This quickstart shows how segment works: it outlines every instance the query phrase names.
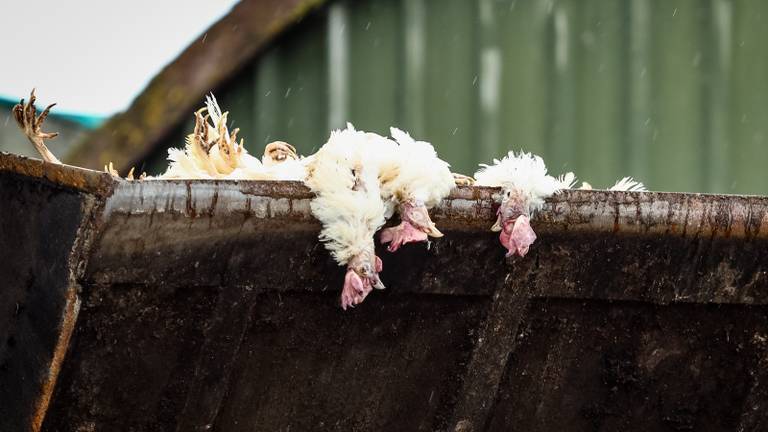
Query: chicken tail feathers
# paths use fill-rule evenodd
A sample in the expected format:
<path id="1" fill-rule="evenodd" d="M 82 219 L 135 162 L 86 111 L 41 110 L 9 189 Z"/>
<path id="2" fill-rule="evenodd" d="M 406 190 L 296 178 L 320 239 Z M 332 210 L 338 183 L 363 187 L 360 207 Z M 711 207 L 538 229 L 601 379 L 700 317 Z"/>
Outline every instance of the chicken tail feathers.
<path id="1" fill-rule="evenodd" d="M 636 180 L 631 177 L 625 177 L 615 183 L 609 190 L 614 191 L 623 191 L 642 192 L 646 192 L 648 191 L 644 184 Z"/>

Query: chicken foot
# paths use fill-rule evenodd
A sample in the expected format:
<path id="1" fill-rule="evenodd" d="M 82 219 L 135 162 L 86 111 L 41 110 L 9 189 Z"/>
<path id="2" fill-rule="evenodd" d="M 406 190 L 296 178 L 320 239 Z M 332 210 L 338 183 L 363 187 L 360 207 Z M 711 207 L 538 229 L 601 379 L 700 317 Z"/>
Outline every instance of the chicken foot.
<path id="1" fill-rule="evenodd" d="M 455 183 L 456 186 L 470 186 L 474 185 L 475 181 L 475 179 L 469 176 L 457 173 L 452 173 Z"/>
<path id="2" fill-rule="evenodd" d="M 50 163 L 61 164 L 59 160 L 47 147 L 44 142 L 47 139 L 52 139 L 59 135 L 57 132 L 47 133 L 41 130 L 42 125 L 55 103 L 46 107 L 39 116 L 36 116 L 36 109 L 35 104 L 36 98 L 34 88 L 30 95 L 29 102 L 25 104 L 24 98 L 16 105 L 12 109 L 13 115 L 17 123 L 29 140 L 35 147 L 38 152 L 45 161 Z"/>
<path id="3" fill-rule="evenodd" d="M 401 223 L 396 226 L 383 229 L 380 236 L 380 242 L 383 244 L 389 243 L 388 251 L 393 252 L 397 251 L 401 246 L 408 243 L 426 241 L 428 236 L 435 237 L 442 237 L 443 235 L 436 227 L 429 215 L 426 206 L 421 202 L 413 200 L 407 200 L 397 208 L 401 218 Z"/>
<path id="4" fill-rule="evenodd" d="M 295 147 L 283 141 L 275 141 L 266 145 L 264 152 L 264 156 L 275 164 L 283 162 L 290 159 L 298 161 L 299 157 Z"/>

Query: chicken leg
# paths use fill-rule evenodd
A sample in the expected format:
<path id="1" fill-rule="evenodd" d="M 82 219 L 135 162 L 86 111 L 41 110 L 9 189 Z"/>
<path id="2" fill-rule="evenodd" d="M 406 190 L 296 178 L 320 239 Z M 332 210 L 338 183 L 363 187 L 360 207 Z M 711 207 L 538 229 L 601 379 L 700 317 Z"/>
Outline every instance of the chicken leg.
<path id="1" fill-rule="evenodd" d="M 389 252 L 395 252 L 403 245 L 408 243 L 426 241 L 428 236 L 437 237 L 442 237 L 443 235 L 436 227 L 429 216 L 427 209 L 423 203 L 413 200 L 408 200 L 399 206 L 398 210 L 401 218 L 401 223 L 396 226 L 383 229 L 381 232 L 380 240 L 382 244 L 389 243 L 388 248 Z"/>
<path id="2" fill-rule="evenodd" d="M 215 142 L 214 138 L 208 122 L 209 115 L 202 116 L 208 108 L 202 108 L 194 113 L 195 119 L 195 123 L 193 133 L 187 136 L 187 150 L 192 160 L 196 160 L 203 171 L 211 176 L 216 177 L 217 173 L 217 169 L 210 158 L 209 153 Z"/>
<path id="3" fill-rule="evenodd" d="M 217 128 L 217 135 L 216 146 L 220 157 L 225 162 L 225 166 L 218 166 L 220 173 L 225 175 L 230 173 L 240 165 L 240 159 L 243 147 L 242 142 L 238 146 L 237 137 L 240 128 L 236 128 L 229 133 L 227 125 L 228 112 L 224 112 L 218 119 Z"/>
<path id="4" fill-rule="evenodd" d="M 46 133 L 41 130 L 41 126 L 48 115 L 52 107 L 56 105 L 55 103 L 46 107 L 38 117 L 36 113 L 35 100 L 36 102 L 35 89 L 31 91 L 29 102 L 25 104 L 24 99 L 21 99 L 20 103 L 14 106 L 12 112 L 17 123 L 29 140 L 34 146 L 44 161 L 57 164 L 62 164 L 43 142 L 47 139 L 54 139 L 58 134 L 58 132 Z"/>

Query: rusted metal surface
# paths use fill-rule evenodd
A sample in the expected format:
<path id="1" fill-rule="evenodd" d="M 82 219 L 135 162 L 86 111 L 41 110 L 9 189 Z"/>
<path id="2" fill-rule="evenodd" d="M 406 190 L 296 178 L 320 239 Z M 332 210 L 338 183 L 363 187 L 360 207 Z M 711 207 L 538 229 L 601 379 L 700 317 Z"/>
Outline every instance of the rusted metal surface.
<path id="1" fill-rule="evenodd" d="M 52 358 L 47 372 L 47 376 L 43 377 L 43 381 L 39 396 L 36 402 L 32 419 L 31 429 L 36 432 L 39 431 L 42 426 L 62 364 L 66 355 L 76 322 L 80 307 L 80 300 L 77 293 L 78 286 L 70 286 L 67 291 L 65 303 L 59 329 L 58 339 L 54 349 Z"/>
<path id="2" fill-rule="evenodd" d="M 69 188 L 103 197 L 111 194 L 114 183 L 114 179 L 108 174 L 91 170 L 87 170 L 66 165 L 57 165 L 44 162 L 40 160 L 12 154 L 0 152 L 0 173 L 12 173 L 50 182 L 59 186 Z"/>
<path id="3" fill-rule="evenodd" d="M 374 292 L 360 307 L 343 313 L 336 304 L 343 273 L 317 241 L 319 226 L 309 212 L 310 192 L 300 183 L 213 181 L 126 181 L 71 167 L 55 167 L 35 161 L 0 155 L 0 194 L 11 205 L 0 212 L 2 234 L 22 247 L 0 256 L 11 267 L 0 267 L 0 280 L 22 280 L 1 294 L 3 306 L 34 298 L 20 314 L 10 305 L 0 309 L 0 334 L 7 342 L 0 350 L 0 423 L 6 430 L 32 430 L 43 417 L 42 431 L 124 430 L 467 430 L 759 430 L 768 420 L 765 366 L 768 362 L 768 241 L 764 224 L 768 199 L 756 197 L 589 191 L 569 191 L 552 198 L 532 222 L 539 238 L 525 259 L 507 260 L 495 234 L 488 230 L 495 216 L 494 189 L 466 187 L 455 190 L 432 214 L 446 236 L 430 245 L 408 245 L 393 255 L 382 249 L 386 290 Z M 32 309 L 32 315 L 57 318 L 32 325 L 13 324 Z M 30 355 L 43 360 L 27 364 Z"/>

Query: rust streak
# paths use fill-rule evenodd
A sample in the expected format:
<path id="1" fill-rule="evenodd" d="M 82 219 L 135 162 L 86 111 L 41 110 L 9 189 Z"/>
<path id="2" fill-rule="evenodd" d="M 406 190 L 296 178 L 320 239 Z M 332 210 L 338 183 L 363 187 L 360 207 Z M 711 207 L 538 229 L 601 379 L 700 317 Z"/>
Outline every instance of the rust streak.
<path id="1" fill-rule="evenodd" d="M 186 211 L 188 216 L 192 218 L 196 218 L 196 211 L 192 201 L 192 195 L 191 184 L 188 180 L 186 183 Z"/>
<path id="2" fill-rule="evenodd" d="M 0 152 L 0 172 L 10 172 L 25 176 L 44 179 L 62 186 L 93 193 L 100 196 L 110 195 L 116 180 L 106 173 L 65 165 L 46 162 L 41 160 L 18 155 Z"/>
<path id="3" fill-rule="evenodd" d="M 40 396 L 36 403 L 32 419 L 31 428 L 31 432 L 39 432 L 42 426 L 55 386 L 62 365 L 68 349 L 72 334 L 74 330 L 80 308 L 80 300 L 77 294 L 77 287 L 73 282 L 67 290 L 67 295 L 66 302 L 59 331 L 59 337 L 54 350 L 53 355 L 47 376 L 42 384 Z"/>

